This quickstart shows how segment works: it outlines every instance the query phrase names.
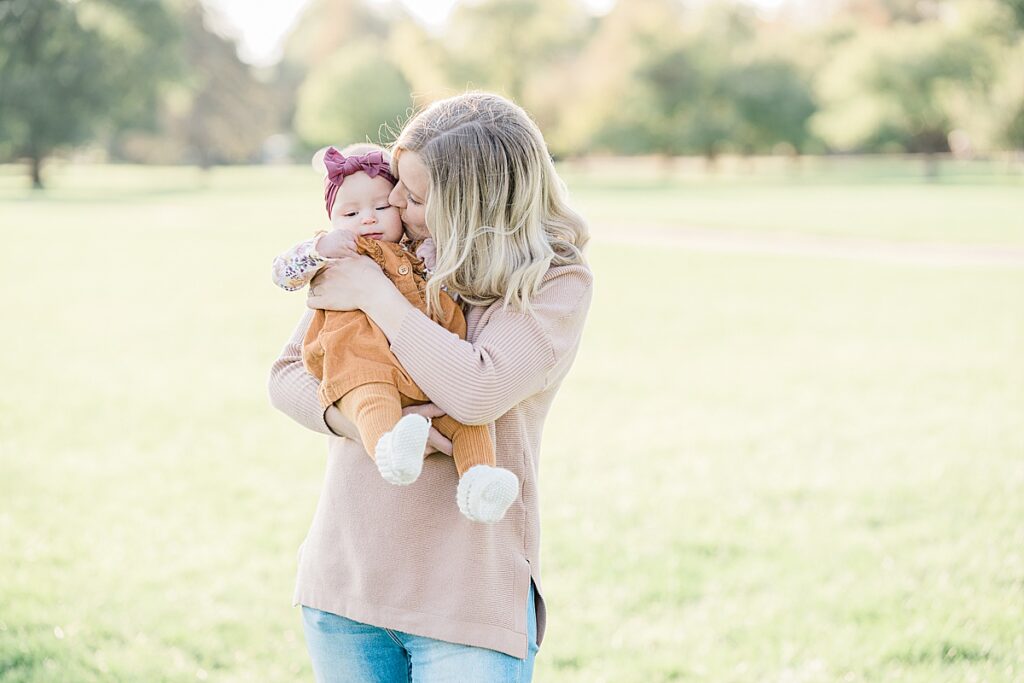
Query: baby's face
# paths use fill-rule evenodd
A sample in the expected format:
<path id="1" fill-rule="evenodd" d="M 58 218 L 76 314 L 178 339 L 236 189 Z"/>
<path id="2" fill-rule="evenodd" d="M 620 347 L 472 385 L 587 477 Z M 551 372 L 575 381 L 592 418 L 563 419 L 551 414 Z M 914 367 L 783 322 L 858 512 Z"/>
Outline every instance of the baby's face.
<path id="1" fill-rule="evenodd" d="M 333 208 L 331 222 L 334 229 L 345 228 L 358 235 L 389 242 L 399 242 L 404 234 L 399 210 L 390 204 L 388 198 L 392 188 L 392 184 L 381 176 L 372 178 L 363 171 L 345 177 L 338 190 Z"/>

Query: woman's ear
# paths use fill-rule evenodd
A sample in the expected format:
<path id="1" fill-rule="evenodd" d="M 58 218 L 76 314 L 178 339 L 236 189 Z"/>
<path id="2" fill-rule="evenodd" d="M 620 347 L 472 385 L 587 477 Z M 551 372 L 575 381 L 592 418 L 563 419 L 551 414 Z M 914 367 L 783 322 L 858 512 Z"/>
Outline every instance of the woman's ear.
<path id="1" fill-rule="evenodd" d="M 324 163 L 324 159 L 326 152 L 331 146 L 325 146 L 316 151 L 313 155 L 311 161 L 311 165 L 314 171 L 315 171 L 322 176 L 326 176 L 327 170 Z"/>

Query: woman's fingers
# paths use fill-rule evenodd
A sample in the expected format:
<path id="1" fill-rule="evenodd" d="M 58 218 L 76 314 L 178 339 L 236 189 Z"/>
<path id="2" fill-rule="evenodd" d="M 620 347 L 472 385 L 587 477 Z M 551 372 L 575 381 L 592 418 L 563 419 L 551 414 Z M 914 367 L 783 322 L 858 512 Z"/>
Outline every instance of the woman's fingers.
<path id="1" fill-rule="evenodd" d="M 409 406 L 403 409 L 403 416 L 409 414 L 417 414 L 430 419 L 440 417 L 446 414 L 443 409 L 432 403 Z"/>
<path id="2" fill-rule="evenodd" d="M 390 282 L 374 261 L 364 256 L 353 258 L 333 259 L 317 273 L 310 283 L 310 295 L 307 299 L 307 306 L 314 309 L 342 311 L 361 309 L 367 297 L 377 283 L 376 278 Z"/>
<path id="3" fill-rule="evenodd" d="M 428 442 L 425 454 L 429 455 L 433 452 L 440 452 L 448 456 L 452 455 L 452 442 L 435 429 L 432 426 L 428 435 Z"/>

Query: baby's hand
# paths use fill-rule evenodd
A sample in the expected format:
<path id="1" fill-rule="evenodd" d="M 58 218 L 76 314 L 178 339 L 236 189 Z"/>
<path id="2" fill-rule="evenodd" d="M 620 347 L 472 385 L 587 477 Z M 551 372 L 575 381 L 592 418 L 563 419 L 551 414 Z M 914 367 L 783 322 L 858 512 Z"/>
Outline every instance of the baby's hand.
<path id="1" fill-rule="evenodd" d="M 326 258 L 349 258 L 359 256 L 356 247 L 356 235 L 348 229 L 339 228 L 330 231 L 319 238 L 315 245 L 317 253 Z"/>
<path id="2" fill-rule="evenodd" d="M 432 238 L 426 238 L 416 250 L 416 256 L 423 260 L 425 267 L 429 270 L 433 270 L 436 266 L 436 248 Z"/>

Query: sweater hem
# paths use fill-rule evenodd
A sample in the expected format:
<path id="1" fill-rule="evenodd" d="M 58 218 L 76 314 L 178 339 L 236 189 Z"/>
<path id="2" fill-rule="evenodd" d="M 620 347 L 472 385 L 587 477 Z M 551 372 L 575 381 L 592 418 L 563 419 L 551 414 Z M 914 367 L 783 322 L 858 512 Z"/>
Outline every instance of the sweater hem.
<path id="1" fill-rule="evenodd" d="M 487 624 L 454 620 L 449 617 L 406 609 L 379 605 L 370 605 L 348 596 L 333 595 L 328 596 L 320 595 L 314 590 L 297 588 L 291 606 L 307 606 L 380 628 L 385 628 L 453 643 L 495 650 L 519 659 L 525 659 L 528 652 L 528 634 Z"/>

